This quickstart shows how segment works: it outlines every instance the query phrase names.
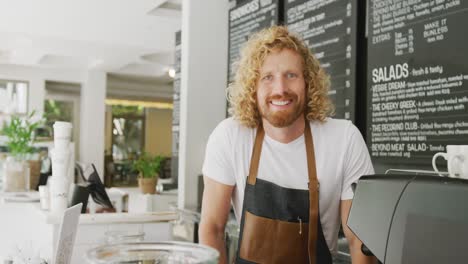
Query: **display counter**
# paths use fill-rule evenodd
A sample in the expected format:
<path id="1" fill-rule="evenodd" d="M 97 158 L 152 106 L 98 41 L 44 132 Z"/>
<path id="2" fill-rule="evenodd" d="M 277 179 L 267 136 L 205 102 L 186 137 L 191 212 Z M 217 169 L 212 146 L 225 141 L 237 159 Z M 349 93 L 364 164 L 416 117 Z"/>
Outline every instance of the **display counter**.
<path id="1" fill-rule="evenodd" d="M 60 227 L 61 217 L 40 209 L 39 203 L 9 202 L 1 201 L 0 206 L 0 260 L 6 259 L 18 254 L 34 256 L 38 252 L 43 259 L 51 259 L 55 246 L 55 242 Z M 83 214 L 80 216 L 76 239 L 72 259 L 72 263 L 86 263 L 83 258 L 86 251 L 94 247 L 102 244 L 106 242 L 105 232 L 118 230 L 127 231 L 141 231 L 145 232 L 144 241 L 165 241 L 172 240 L 172 223 L 170 222 L 178 219 L 177 213 L 173 211 L 158 211 L 156 212 L 134 213 L 114 213 L 92 214 Z"/>

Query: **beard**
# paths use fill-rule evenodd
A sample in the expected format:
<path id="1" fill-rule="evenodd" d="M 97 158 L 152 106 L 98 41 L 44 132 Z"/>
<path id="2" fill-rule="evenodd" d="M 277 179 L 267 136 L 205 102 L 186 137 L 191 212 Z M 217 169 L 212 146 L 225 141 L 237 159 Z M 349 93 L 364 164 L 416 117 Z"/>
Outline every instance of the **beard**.
<path id="1" fill-rule="evenodd" d="M 282 96 L 278 95 L 268 97 L 264 102 L 259 103 L 259 110 L 261 117 L 265 119 L 272 125 L 279 128 L 290 126 L 292 124 L 304 113 L 305 106 L 303 102 L 298 101 L 298 96 L 293 93 L 286 93 Z M 270 102 L 273 100 L 292 100 L 293 107 L 285 110 L 278 110 L 274 111 L 270 109 Z"/>

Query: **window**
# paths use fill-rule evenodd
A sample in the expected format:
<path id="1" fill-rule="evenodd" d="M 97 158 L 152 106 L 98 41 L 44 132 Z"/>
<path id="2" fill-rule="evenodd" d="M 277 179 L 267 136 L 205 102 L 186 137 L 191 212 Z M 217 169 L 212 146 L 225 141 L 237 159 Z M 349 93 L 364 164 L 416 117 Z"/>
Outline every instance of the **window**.
<path id="1" fill-rule="evenodd" d="M 20 81 L 0 80 L 0 112 L 10 114 L 27 114 L 28 110 L 28 83 L 26 82 Z"/>
<path id="2" fill-rule="evenodd" d="M 145 128 L 145 112 L 143 107 L 135 106 L 130 106 L 112 105 L 112 144 L 111 148 L 113 164 L 111 169 L 113 172 L 111 178 L 105 177 L 112 182 L 106 182 L 106 184 L 114 186 L 137 186 L 137 173 L 132 168 L 133 160 L 137 158 L 144 150 Z"/>
<path id="3" fill-rule="evenodd" d="M 50 136 L 50 140 L 52 140 L 53 134 L 53 124 L 57 121 L 61 121 L 70 122 L 73 127 L 71 140 L 74 144 L 74 153 L 77 160 L 79 156 L 80 116 L 80 101 L 81 85 L 77 83 L 69 83 L 50 81 L 46 81 L 45 87 L 46 91 L 44 105 L 44 111 L 45 127 L 48 131 Z"/>

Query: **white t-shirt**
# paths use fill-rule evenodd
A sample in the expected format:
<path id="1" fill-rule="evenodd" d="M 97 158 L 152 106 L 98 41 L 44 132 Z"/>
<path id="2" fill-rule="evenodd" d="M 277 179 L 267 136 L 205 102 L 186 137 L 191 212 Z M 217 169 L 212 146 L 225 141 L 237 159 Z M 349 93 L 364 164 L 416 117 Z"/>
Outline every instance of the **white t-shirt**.
<path id="1" fill-rule="evenodd" d="M 314 121 L 310 123 L 313 137 L 317 174 L 320 185 L 319 203 L 321 222 L 326 240 L 331 253 L 336 253 L 337 247 L 337 239 L 340 226 L 340 200 L 352 199 L 354 195 L 350 185 L 357 181 L 360 176 L 375 173 L 373 168 L 366 145 L 358 129 L 349 121 L 328 118 L 324 123 Z M 239 223 L 241 217 L 246 180 L 249 170 L 251 156 L 256 133 L 256 129 L 245 127 L 231 117 L 222 121 L 214 130 L 208 140 L 203 167 L 203 175 L 223 184 L 236 186 L 233 192 L 232 203 L 236 217 Z M 306 152 L 304 135 L 287 144 L 276 141 L 265 134 L 258 170 L 258 178 L 269 181 L 286 188 L 301 189 L 307 190 L 308 178 Z"/>

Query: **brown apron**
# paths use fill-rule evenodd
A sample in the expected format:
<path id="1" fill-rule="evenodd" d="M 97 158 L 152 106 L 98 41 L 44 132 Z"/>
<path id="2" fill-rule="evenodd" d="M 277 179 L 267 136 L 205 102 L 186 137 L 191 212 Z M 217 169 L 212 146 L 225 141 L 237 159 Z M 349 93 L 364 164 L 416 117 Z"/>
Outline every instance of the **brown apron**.
<path id="1" fill-rule="evenodd" d="M 236 258 L 236 264 L 253 263 L 295 263 L 332 264 L 332 258 L 322 231 L 319 215 L 319 185 L 316 170 L 313 141 L 309 123 L 306 120 L 305 133 L 305 138 L 308 168 L 309 190 L 304 190 L 285 188 L 261 179 L 257 179 L 257 173 L 265 131 L 262 126 L 258 127 L 251 160 L 249 174 L 246 185 L 242 213 L 238 250 Z"/>

